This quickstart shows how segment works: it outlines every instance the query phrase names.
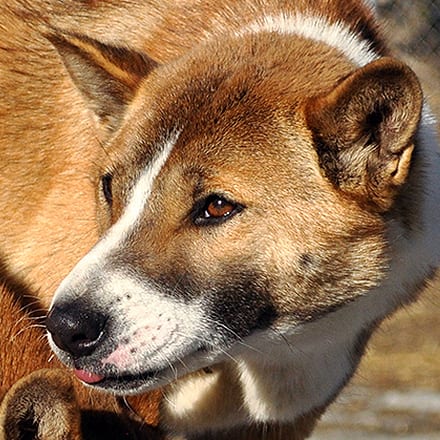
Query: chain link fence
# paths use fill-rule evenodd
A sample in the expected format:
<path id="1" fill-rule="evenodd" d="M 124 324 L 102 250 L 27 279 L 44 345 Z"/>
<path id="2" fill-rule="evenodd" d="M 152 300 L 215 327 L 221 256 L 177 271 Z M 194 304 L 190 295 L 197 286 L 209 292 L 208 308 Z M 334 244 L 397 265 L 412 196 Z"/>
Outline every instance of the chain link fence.
<path id="1" fill-rule="evenodd" d="M 395 52 L 415 70 L 424 86 L 425 92 L 436 116 L 440 117 L 440 0 L 376 0 L 378 13 L 383 25 L 387 38 Z"/>
<path id="2" fill-rule="evenodd" d="M 415 1 L 405 0 L 377 0 L 379 15 L 385 22 L 385 26 L 389 29 L 389 36 L 393 45 L 399 50 L 420 57 L 424 58 L 435 63 L 440 63 L 440 0 L 419 0 Z"/>

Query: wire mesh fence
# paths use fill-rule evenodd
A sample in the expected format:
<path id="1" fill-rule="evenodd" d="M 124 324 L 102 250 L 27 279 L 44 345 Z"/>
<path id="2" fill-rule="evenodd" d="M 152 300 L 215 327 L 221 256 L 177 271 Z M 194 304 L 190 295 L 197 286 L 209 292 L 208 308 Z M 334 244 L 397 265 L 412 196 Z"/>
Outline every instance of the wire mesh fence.
<path id="1" fill-rule="evenodd" d="M 385 20 L 385 24 L 390 30 L 390 37 L 395 47 L 399 50 L 421 57 L 433 58 L 432 62 L 440 63 L 440 0 L 419 0 L 415 1 L 403 0 L 377 0 L 379 16 Z"/>
<path id="2" fill-rule="evenodd" d="M 395 52 L 415 70 L 421 80 L 430 103 L 436 115 L 440 118 L 440 0 L 376 0 L 379 17 L 383 24 L 387 38 Z"/>

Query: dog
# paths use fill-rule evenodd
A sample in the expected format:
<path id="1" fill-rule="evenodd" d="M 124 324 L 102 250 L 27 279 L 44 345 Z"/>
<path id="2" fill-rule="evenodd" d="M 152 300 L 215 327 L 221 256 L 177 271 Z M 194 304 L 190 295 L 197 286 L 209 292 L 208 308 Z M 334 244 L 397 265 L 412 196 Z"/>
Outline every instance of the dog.
<path id="1" fill-rule="evenodd" d="M 144 20 L 145 33 L 132 32 L 134 49 L 111 38 L 96 40 L 93 34 L 106 27 L 106 18 L 87 28 L 88 16 L 78 18 L 82 34 L 76 33 L 74 23 L 58 18 L 49 22 L 60 31 L 46 34 L 57 50 L 79 94 L 94 115 L 103 155 L 92 161 L 95 193 L 101 239 L 62 282 L 54 297 L 47 323 L 52 349 L 83 383 L 124 396 L 164 388 L 160 423 L 171 432 L 191 438 L 264 438 L 306 438 L 317 419 L 353 375 L 370 337 L 377 325 L 397 308 L 414 300 L 439 265 L 439 153 L 432 119 L 416 76 L 406 65 L 390 57 L 370 7 L 361 1 L 287 2 L 206 1 L 196 3 L 148 2 L 141 16 L 133 12 L 133 23 Z"/>
<path id="2" fill-rule="evenodd" d="M 90 179 L 100 144 L 94 124 L 79 92 L 73 84 L 54 46 L 44 35 L 47 31 L 47 19 L 41 14 L 52 11 L 52 16 L 68 24 L 68 19 L 55 11 L 55 2 L 33 2 L 9 0 L 0 3 L 0 15 L 7 26 L 0 25 L 0 158 L 0 183 L 2 190 L 0 197 L 0 402 L 5 395 L 9 396 L 8 404 L 17 402 L 17 396 L 11 390 L 20 380 L 20 396 L 27 396 L 20 406 L 30 408 L 29 395 L 22 388 L 31 384 L 26 378 L 36 370 L 64 368 L 53 355 L 43 329 L 45 315 L 56 287 L 98 238 L 95 216 L 94 188 Z M 75 380 L 78 407 L 83 416 L 83 426 L 90 429 L 102 421 L 101 426 L 116 427 L 115 419 L 128 420 L 126 404 L 113 396 L 88 389 Z M 160 392 L 136 398 L 136 411 L 143 423 L 157 425 L 157 407 L 161 399 Z M 48 394 L 41 393 L 42 402 L 35 402 L 35 408 L 48 406 Z M 59 390 L 65 386 L 60 382 Z"/>

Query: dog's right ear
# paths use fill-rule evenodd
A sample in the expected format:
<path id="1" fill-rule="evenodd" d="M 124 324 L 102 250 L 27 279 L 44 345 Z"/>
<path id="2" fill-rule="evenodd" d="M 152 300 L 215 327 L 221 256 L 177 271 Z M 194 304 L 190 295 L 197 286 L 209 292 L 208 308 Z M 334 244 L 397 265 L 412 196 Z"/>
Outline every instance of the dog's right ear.
<path id="1" fill-rule="evenodd" d="M 63 62 L 73 81 L 85 100 L 86 104 L 96 117 L 98 122 L 105 133 L 110 134 L 119 127 L 126 108 L 133 98 L 143 78 L 147 76 L 158 64 L 146 55 L 129 49 L 107 45 L 83 36 L 54 34 L 47 37 L 54 45 L 61 57 Z"/>
<path id="2" fill-rule="evenodd" d="M 350 197 L 378 212 L 386 212 L 391 208 L 399 192 L 407 181 L 412 167 L 417 134 L 423 106 L 423 93 L 419 82 L 414 72 L 402 62 L 388 57 L 384 57 L 356 70 L 343 79 L 325 94 L 311 98 L 306 105 L 306 118 L 313 135 L 315 147 L 318 154 L 320 167 L 327 179 L 338 189 Z"/>

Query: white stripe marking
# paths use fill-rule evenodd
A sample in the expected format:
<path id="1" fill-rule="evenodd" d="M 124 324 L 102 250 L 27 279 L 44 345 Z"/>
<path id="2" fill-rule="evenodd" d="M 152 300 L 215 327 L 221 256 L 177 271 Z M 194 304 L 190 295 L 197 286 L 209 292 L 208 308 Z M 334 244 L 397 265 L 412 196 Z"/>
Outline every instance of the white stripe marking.
<path id="1" fill-rule="evenodd" d="M 105 253 L 118 246 L 131 231 L 136 227 L 145 208 L 152 191 L 153 186 L 156 179 L 168 158 L 178 138 L 179 133 L 175 133 L 166 143 L 163 149 L 159 152 L 151 163 L 143 171 L 131 191 L 128 203 L 121 218 L 111 227 L 105 236 L 101 239 L 99 252 Z"/>
<path id="2" fill-rule="evenodd" d="M 180 134 L 177 130 L 168 140 L 163 147 L 140 175 L 137 181 L 133 187 L 126 207 L 120 219 L 114 224 L 94 247 L 78 263 L 60 285 L 55 294 L 51 304 L 58 300 L 65 290 L 69 290 L 84 282 L 91 273 L 107 259 L 111 252 L 121 246 L 125 239 L 137 226 L 144 211 L 151 193 L 155 180 L 166 162 Z"/>
<path id="3" fill-rule="evenodd" d="M 237 36 L 242 36 L 251 33 L 272 32 L 283 34 L 297 35 L 301 37 L 326 44 L 340 51 L 352 62 L 361 67 L 379 58 L 379 57 L 373 50 L 369 42 L 361 38 L 349 30 L 345 24 L 341 22 L 330 24 L 322 17 L 308 17 L 300 14 L 292 15 L 283 13 L 279 15 L 273 16 L 269 15 L 251 24 L 246 28 L 238 32 Z"/>

